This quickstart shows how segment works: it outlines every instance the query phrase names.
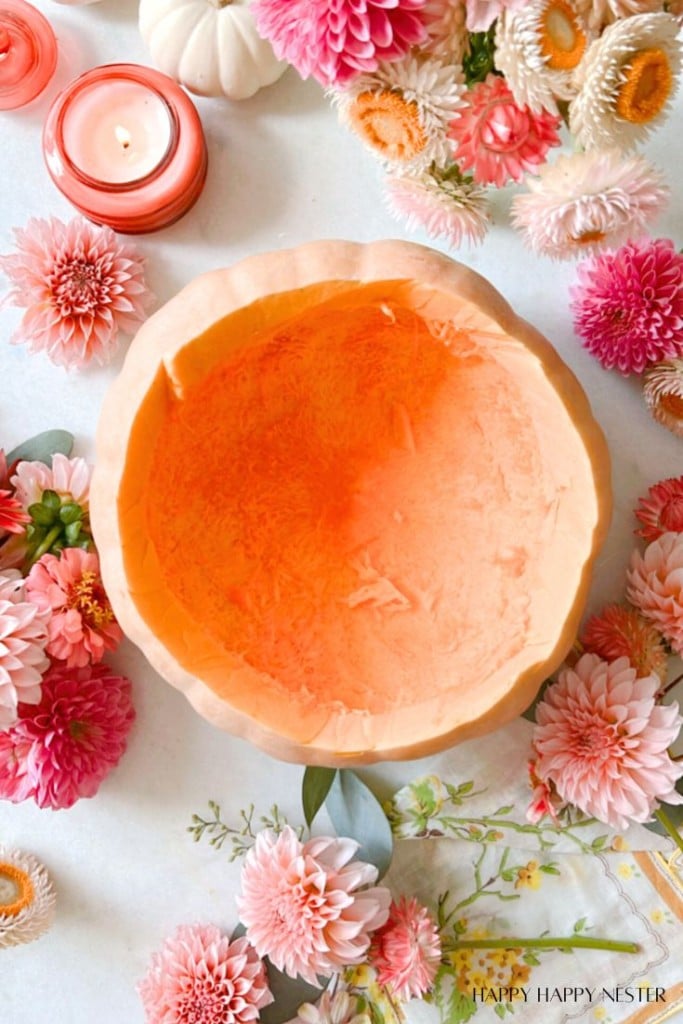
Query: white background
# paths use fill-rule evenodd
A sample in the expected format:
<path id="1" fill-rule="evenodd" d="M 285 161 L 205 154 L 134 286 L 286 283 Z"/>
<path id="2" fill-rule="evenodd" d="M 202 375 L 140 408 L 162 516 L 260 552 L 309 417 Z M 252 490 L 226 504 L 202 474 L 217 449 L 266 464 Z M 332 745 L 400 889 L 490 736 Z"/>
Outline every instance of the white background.
<path id="1" fill-rule="evenodd" d="M 133 679 L 138 717 L 126 756 L 95 798 L 62 812 L 39 811 L 34 805 L 0 804 L 0 841 L 36 853 L 49 867 L 59 893 L 58 924 L 41 942 L 0 954 L 0 1024 L 142 1024 L 143 1013 L 133 985 L 145 972 L 149 954 L 179 922 L 212 921 L 230 930 L 237 920 L 232 900 L 239 868 L 204 844 L 195 847 L 185 830 L 193 811 L 203 811 L 210 797 L 222 803 L 225 817 L 236 822 L 239 809 L 254 801 L 260 814 L 275 800 L 298 821 L 301 768 L 277 763 L 202 721 L 128 644 L 110 661 Z M 407 235 L 384 208 L 378 164 L 340 125 L 316 83 L 303 83 L 291 69 L 282 80 L 248 101 L 197 100 L 210 151 L 208 183 L 194 210 L 172 228 L 136 240 L 148 263 L 148 280 L 160 304 L 200 272 L 227 265 L 246 255 L 319 238 L 373 239 L 402 236 L 429 243 L 425 235 Z M 632 509 L 638 496 L 658 479 L 683 473 L 683 442 L 652 421 L 641 399 L 638 381 L 603 371 L 574 338 L 568 308 L 568 286 L 575 276 L 574 266 L 531 257 L 507 224 L 510 192 L 495 198 L 496 225 L 481 249 L 460 251 L 456 257 L 485 274 L 514 307 L 549 337 L 584 385 L 612 451 L 615 504 L 613 528 L 597 566 L 590 607 L 620 597 L 632 541 Z M 13 250 L 12 227 L 23 227 L 30 216 L 70 218 L 75 212 L 50 182 L 41 157 L 41 128 L 51 100 L 72 77 L 97 64 L 116 61 L 147 62 L 145 50 L 136 28 L 136 0 L 109 0 L 89 6 L 65 7 L 46 0 L 34 0 L 53 25 L 61 45 L 57 75 L 42 98 L 23 110 L 0 114 L 0 253 Z M 8 342 L 21 311 L 0 310 L 0 445 L 7 449 L 41 430 L 63 426 L 76 436 L 76 453 L 91 458 L 100 401 L 120 365 L 123 352 L 110 368 L 68 373 Z M 683 204 L 679 187 L 683 150 L 680 103 L 645 152 L 667 171 L 674 193 L 668 214 L 654 231 L 683 245 Z M 375 768 L 366 777 L 408 781 L 431 764 Z"/>

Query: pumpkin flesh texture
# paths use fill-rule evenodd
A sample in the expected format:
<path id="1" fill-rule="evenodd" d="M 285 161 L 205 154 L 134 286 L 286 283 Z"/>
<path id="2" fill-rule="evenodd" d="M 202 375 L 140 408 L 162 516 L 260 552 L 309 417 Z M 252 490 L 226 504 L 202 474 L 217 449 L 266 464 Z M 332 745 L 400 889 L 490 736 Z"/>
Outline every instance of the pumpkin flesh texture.
<path id="1" fill-rule="evenodd" d="M 508 704 L 510 684 L 554 652 L 593 544 L 591 526 L 599 517 L 590 460 L 538 357 L 468 302 L 409 283 L 385 281 L 367 285 L 336 281 L 270 297 L 227 317 L 179 351 L 157 376 L 135 421 L 119 497 L 122 545 L 131 594 L 147 623 L 174 657 L 227 703 L 299 743 L 330 729 L 342 757 L 373 747 L 399 749 L 490 713 L 498 703 Z M 507 709 L 509 718 L 533 697 L 533 688 L 519 691 Z"/>

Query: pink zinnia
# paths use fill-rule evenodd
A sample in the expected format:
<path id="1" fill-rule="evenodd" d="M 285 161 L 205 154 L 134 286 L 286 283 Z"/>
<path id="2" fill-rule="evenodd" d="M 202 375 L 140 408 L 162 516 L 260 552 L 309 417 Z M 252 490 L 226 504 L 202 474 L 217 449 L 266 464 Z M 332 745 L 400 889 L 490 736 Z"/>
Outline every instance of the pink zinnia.
<path id="1" fill-rule="evenodd" d="M 683 534 L 669 532 L 650 543 L 642 555 L 634 550 L 628 574 L 627 597 L 646 619 L 655 626 L 678 654 L 683 654 Z"/>
<path id="2" fill-rule="evenodd" d="M 257 0 L 251 7 L 259 33 L 270 42 L 277 57 L 292 64 L 303 78 L 314 76 L 323 86 L 342 86 L 359 73 L 375 71 L 381 61 L 394 62 L 407 54 L 411 47 L 426 38 L 426 29 L 420 14 L 427 0 Z"/>
<path id="3" fill-rule="evenodd" d="M 662 681 L 666 677 L 668 665 L 668 656 L 661 634 L 634 610 L 617 604 L 612 604 L 605 607 L 602 612 L 589 618 L 584 627 L 580 639 L 585 650 L 595 654 L 609 662 L 625 656 L 641 677 L 655 673 Z"/>
<path id="4" fill-rule="evenodd" d="M 377 869 L 372 865 L 352 859 L 359 845 L 350 839 L 320 837 L 301 844 L 292 828 L 286 827 L 279 835 L 267 829 L 261 832 L 246 857 L 241 877 L 242 893 L 237 899 L 238 910 L 250 941 L 260 956 L 267 956 L 277 968 L 291 977 L 299 976 L 315 985 L 319 976 L 325 977 L 347 966 L 362 963 L 370 944 L 370 933 L 386 922 L 390 901 L 389 891 L 383 887 L 366 888 L 377 879 Z"/>
<path id="5" fill-rule="evenodd" d="M 646 496 L 639 499 L 639 506 L 634 511 L 642 526 L 634 533 L 649 541 L 659 538 L 663 533 L 670 532 L 683 533 L 683 476 L 663 480 L 649 488 Z"/>
<path id="6" fill-rule="evenodd" d="M 628 242 L 615 252 L 609 252 L 588 260 L 578 267 L 578 283 L 570 288 L 576 333 L 583 339 L 584 346 L 608 369 L 616 367 L 624 374 L 641 373 L 648 365 L 683 354 L 683 256 L 675 251 L 673 242 L 667 239 Z"/>
<path id="7" fill-rule="evenodd" d="M 246 1024 L 259 1019 L 259 1010 L 273 1002 L 264 965 L 247 940 L 240 938 L 232 942 L 216 927 L 208 925 L 179 926 L 174 934 L 167 938 L 161 950 L 153 955 L 147 974 L 137 988 L 144 1006 L 147 1024 Z"/>
<path id="8" fill-rule="evenodd" d="M 36 706 L 19 704 L 19 719 L 6 735 L 6 742 L 0 746 L 0 797 L 17 802 L 32 796 L 40 807 L 68 808 L 81 798 L 94 796 L 103 780 L 118 763 L 126 748 L 128 735 L 135 716 L 131 700 L 131 683 L 125 678 L 117 675 L 103 664 L 70 671 L 63 666 L 53 666 L 43 678 L 40 704 Z"/>
<path id="9" fill-rule="evenodd" d="M 370 963 L 377 971 L 379 984 L 388 987 L 397 998 L 404 1001 L 424 995 L 432 986 L 441 958 L 441 944 L 437 926 L 427 909 L 414 898 L 409 899 L 402 895 L 398 902 L 392 902 L 386 924 L 373 935 L 370 953 Z"/>
<path id="10" fill-rule="evenodd" d="M 6 729 L 17 721 L 19 702 L 37 704 L 40 699 L 42 673 L 49 667 L 49 660 L 45 654 L 47 639 L 46 615 L 26 596 L 24 582 L 14 571 L 0 575 L 0 730 Z"/>
<path id="11" fill-rule="evenodd" d="M 475 181 L 481 184 L 493 184 L 501 188 L 508 180 L 521 181 L 525 172 L 533 172 L 537 166 L 545 162 L 549 148 L 560 144 L 558 130 L 561 118 L 545 110 L 536 115 L 527 107 L 521 108 L 517 105 L 511 91 L 502 77 L 490 73 L 485 80 L 475 85 L 466 96 L 467 104 L 457 112 L 450 125 L 449 136 L 456 144 L 454 156 L 462 171 L 471 171 Z"/>
<path id="12" fill-rule="evenodd" d="M 0 257 L 0 267 L 13 285 L 7 300 L 26 311 L 11 341 L 27 344 L 32 352 L 44 350 L 54 363 L 67 367 L 82 367 L 91 360 L 101 364 L 109 362 L 115 350 L 119 331 L 134 333 L 143 321 L 152 297 L 145 284 L 142 258 L 132 244 L 120 243 L 111 228 L 94 226 L 79 217 L 65 224 L 54 217 L 48 220 L 32 218 L 25 229 L 14 229 L 18 253 Z"/>
<path id="13" fill-rule="evenodd" d="M 533 739 L 538 776 L 554 785 L 560 798 L 614 828 L 623 829 L 631 823 L 648 821 L 660 802 L 681 803 L 683 798 L 674 791 L 676 782 L 683 774 L 683 766 L 670 759 L 668 748 L 677 737 L 682 721 L 677 704 L 658 705 L 655 699 L 660 681 L 654 676 L 640 678 L 625 657 L 609 663 L 592 654 L 584 654 L 573 669 L 563 669 L 555 683 L 549 686 L 537 708 Z"/>
<path id="14" fill-rule="evenodd" d="M 68 668 L 80 667 L 101 661 L 107 651 L 115 650 L 124 635 L 115 619 L 100 576 L 99 558 L 96 553 L 73 547 L 63 549 L 59 556 L 46 554 L 31 568 L 26 583 L 28 597 L 40 610 L 51 614 L 48 625 L 48 653 L 53 657 L 65 662 Z"/>

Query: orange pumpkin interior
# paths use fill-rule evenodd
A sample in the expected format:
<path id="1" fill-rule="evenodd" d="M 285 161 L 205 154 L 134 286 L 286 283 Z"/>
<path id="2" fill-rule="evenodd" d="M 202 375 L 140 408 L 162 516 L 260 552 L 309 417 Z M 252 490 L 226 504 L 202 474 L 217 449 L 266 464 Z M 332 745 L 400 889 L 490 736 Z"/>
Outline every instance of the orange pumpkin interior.
<path id="1" fill-rule="evenodd" d="M 224 318 L 162 365 L 135 419 L 118 500 L 124 558 L 131 593 L 144 619 L 171 653 L 229 703 L 274 724 L 282 735 L 312 732 L 335 711 L 387 716 L 403 708 L 416 736 L 434 734 L 436 709 L 423 724 L 412 708 L 458 701 L 473 718 L 504 696 L 512 681 L 553 652 L 573 603 L 597 516 L 589 457 L 539 358 L 466 301 L 405 282 L 332 282 L 267 297 Z M 564 496 L 574 487 L 585 487 L 585 499 L 566 510 Z"/>

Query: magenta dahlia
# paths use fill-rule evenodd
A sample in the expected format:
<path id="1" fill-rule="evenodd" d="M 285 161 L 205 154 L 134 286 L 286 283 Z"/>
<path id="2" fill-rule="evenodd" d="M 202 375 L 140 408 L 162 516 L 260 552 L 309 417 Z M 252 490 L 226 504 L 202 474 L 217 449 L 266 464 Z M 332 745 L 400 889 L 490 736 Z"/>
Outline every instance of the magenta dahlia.
<path id="1" fill-rule="evenodd" d="M 135 716 L 131 700 L 131 683 L 102 664 L 83 669 L 69 670 L 61 666 L 53 666 L 43 678 L 40 704 L 18 704 L 19 719 L 6 734 L 0 750 L 0 797 L 17 802 L 32 796 L 40 807 L 68 808 L 81 798 L 94 796 L 103 780 L 119 761 L 126 748 L 128 735 Z"/>
<path id="2" fill-rule="evenodd" d="M 373 936 L 370 952 L 370 963 L 377 971 L 377 979 L 380 985 L 387 986 L 395 997 L 405 1001 L 423 996 L 432 986 L 441 960 L 441 943 L 437 925 L 427 909 L 415 899 L 402 896 L 398 902 L 392 902 L 387 921 Z"/>
<path id="3" fill-rule="evenodd" d="M 174 934 L 167 938 L 161 950 L 153 955 L 147 974 L 137 988 L 143 1003 L 147 1024 L 249 1024 L 258 1020 L 260 1010 L 273 1002 L 264 965 L 245 937 L 231 942 L 215 925 L 179 926 Z"/>
<path id="4" fill-rule="evenodd" d="M 400 59 L 416 44 L 425 40 L 427 32 L 420 14 L 427 0 L 256 0 L 251 8 L 260 34 L 269 40 L 277 57 L 292 64 L 304 79 L 312 75 L 324 86 L 342 86 L 358 73 L 375 71 L 381 61 L 392 62 Z"/>
<path id="5" fill-rule="evenodd" d="M 119 242 L 111 228 L 95 226 L 78 217 L 66 224 L 53 217 L 49 219 L 32 218 L 25 229 L 15 229 L 17 253 L 0 257 L 0 269 L 9 279 L 12 286 L 8 299 L 12 305 L 26 309 L 24 315 L 11 341 L 27 344 L 30 351 L 45 351 L 54 363 L 67 367 L 82 367 L 91 360 L 103 365 L 110 360 L 115 350 L 119 331 L 132 334 L 140 325 L 153 298 L 145 284 L 142 258 L 133 245 Z"/>
<path id="6" fill-rule="evenodd" d="M 615 252 L 607 252 L 586 261 L 578 267 L 579 282 L 570 289 L 575 330 L 582 339 L 585 347 L 608 369 L 616 367 L 624 374 L 642 373 L 648 365 L 675 357 L 683 354 L 683 255 L 675 251 L 673 242 L 667 239 L 654 239 L 626 243 Z"/>

